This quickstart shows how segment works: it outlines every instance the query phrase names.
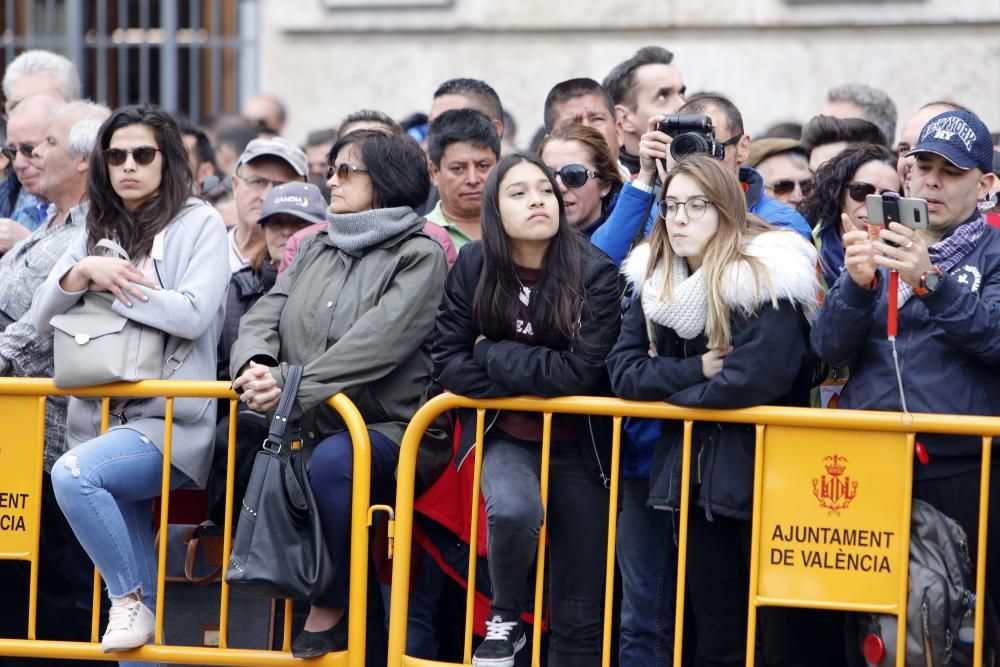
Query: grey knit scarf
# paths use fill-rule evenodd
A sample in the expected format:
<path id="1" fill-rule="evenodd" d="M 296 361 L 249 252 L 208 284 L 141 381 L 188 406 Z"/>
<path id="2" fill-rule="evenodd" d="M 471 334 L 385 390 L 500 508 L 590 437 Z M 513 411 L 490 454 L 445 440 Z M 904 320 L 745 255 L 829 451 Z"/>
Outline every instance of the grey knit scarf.
<path id="1" fill-rule="evenodd" d="M 419 216 L 409 207 L 395 207 L 370 210 L 356 213 L 338 214 L 327 213 L 329 237 L 336 247 L 350 254 L 357 254 L 401 233 L 414 226 Z"/>

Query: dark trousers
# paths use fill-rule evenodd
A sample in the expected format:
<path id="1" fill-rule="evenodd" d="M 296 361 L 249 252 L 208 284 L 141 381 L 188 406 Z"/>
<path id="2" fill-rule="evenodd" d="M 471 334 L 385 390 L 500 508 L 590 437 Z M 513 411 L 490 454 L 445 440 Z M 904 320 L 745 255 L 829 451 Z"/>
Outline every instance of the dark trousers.
<path id="1" fill-rule="evenodd" d="M 620 667 L 669 667 L 672 663 L 677 567 L 677 550 L 673 537 L 671 512 L 652 509 L 646 505 L 649 494 L 649 479 L 622 479 L 622 508 L 619 516 L 616 548 L 622 583 L 621 625 L 619 659 Z"/>
<path id="2" fill-rule="evenodd" d="M 551 616 L 551 638 L 548 666 L 553 667 L 600 665 L 609 493 L 586 468 L 577 442 L 553 443 L 551 451 L 548 499 L 548 527 Z M 493 591 L 492 608 L 519 615 L 525 608 L 529 595 L 525 584 L 531 577 L 543 515 L 540 492 L 541 445 L 512 438 L 501 433 L 491 433 L 485 444 L 482 479 L 488 526 L 488 553 Z"/>
<path id="3" fill-rule="evenodd" d="M 731 519 L 716 514 L 709 520 L 704 509 L 692 504 L 688 525 L 688 551 L 686 579 L 697 630 L 696 666 L 715 667 L 745 665 L 751 535 L 751 521 Z M 757 664 L 772 667 L 813 667 L 843 665 L 843 654 L 835 655 L 842 647 L 842 615 L 812 610 L 770 607 L 758 609 Z M 691 495 L 697 498 L 697 489 Z"/>
<path id="4" fill-rule="evenodd" d="M 320 607 L 347 608 L 349 586 L 351 517 L 353 484 L 353 445 L 349 432 L 340 432 L 321 441 L 312 456 L 309 468 L 309 481 L 316 499 L 323 528 L 325 541 L 335 568 L 336 576 L 330 588 L 313 602 Z M 399 446 L 374 430 L 369 430 L 372 463 L 370 503 L 394 505 L 395 493 L 395 472 L 399 456 Z"/>

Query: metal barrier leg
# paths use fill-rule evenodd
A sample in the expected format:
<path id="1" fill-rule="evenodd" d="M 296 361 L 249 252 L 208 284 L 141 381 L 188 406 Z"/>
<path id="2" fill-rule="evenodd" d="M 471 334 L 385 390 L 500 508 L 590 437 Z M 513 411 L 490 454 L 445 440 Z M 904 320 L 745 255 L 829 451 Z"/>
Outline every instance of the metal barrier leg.
<path id="1" fill-rule="evenodd" d="M 474 476 L 471 503 L 472 508 L 471 515 L 469 555 L 467 582 L 465 635 L 463 654 L 465 664 L 471 664 L 472 650 L 475 596 L 476 591 L 475 586 L 477 574 L 480 490 L 485 429 L 485 410 L 477 410 L 476 437 L 476 443 L 474 455 Z"/>
<path id="2" fill-rule="evenodd" d="M 985 639 L 984 632 L 986 597 L 985 585 L 987 570 L 986 556 L 988 537 L 988 524 L 991 468 L 992 438 L 984 435 L 982 445 L 982 455 L 981 468 L 978 539 L 976 561 L 976 588 L 974 665 L 982 665 Z"/>
<path id="3" fill-rule="evenodd" d="M 613 419 L 610 490 L 607 537 L 607 558 L 606 565 L 604 619 L 602 655 L 602 667 L 610 667 L 611 657 L 612 636 L 616 546 L 616 535 L 618 512 L 618 496 L 620 480 L 620 446 L 622 422 L 622 417 L 616 415 Z"/>
<path id="4" fill-rule="evenodd" d="M 544 583 L 547 529 L 548 519 L 547 505 L 549 484 L 551 441 L 551 428 L 552 412 L 544 412 L 543 417 L 543 434 L 540 473 L 540 491 L 543 514 L 543 519 L 539 534 L 535 589 L 535 601 L 533 615 L 532 667 L 540 667 L 541 661 L 540 653 L 541 647 L 542 623 L 544 611 Z"/>
<path id="5" fill-rule="evenodd" d="M 746 667 L 754 667 L 757 616 L 757 584 L 759 573 L 759 550 L 762 494 L 763 486 L 764 452 L 764 442 L 765 426 L 758 423 L 756 427 L 755 442 L 755 465 L 752 514 L 752 535 L 748 596 L 748 607 L 746 645 Z"/>
<path id="6" fill-rule="evenodd" d="M 689 420 L 684 422 L 683 432 L 681 485 L 679 509 L 680 513 L 679 525 L 677 579 L 675 609 L 674 665 L 680 665 L 682 661 L 684 622 L 684 603 L 686 588 L 687 533 L 688 529 L 688 517 L 690 501 L 691 448 L 692 444 L 693 422 Z"/>

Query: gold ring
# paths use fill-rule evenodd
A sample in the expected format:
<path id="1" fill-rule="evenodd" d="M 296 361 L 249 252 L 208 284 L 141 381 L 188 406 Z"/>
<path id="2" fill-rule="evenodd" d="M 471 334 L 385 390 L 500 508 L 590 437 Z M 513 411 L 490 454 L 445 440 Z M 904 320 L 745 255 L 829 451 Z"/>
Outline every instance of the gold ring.
<path id="1" fill-rule="evenodd" d="M 905 247 L 904 245 L 904 249 L 909 249 L 912 247 L 913 243 L 913 242 L 911 239 Z"/>

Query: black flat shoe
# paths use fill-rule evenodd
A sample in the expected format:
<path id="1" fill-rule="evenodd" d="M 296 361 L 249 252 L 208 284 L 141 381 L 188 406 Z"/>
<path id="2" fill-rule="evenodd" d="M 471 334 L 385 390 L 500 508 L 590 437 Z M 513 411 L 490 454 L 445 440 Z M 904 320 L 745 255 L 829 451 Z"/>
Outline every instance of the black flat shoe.
<path id="1" fill-rule="evenodd" d="M 333 626 L 325 631 L 315 632 L 303 630 L 294 640 L 291 647 L 293 658 L 312 658 L 321 656 L 330 652 L 346 650 L 347 646 L 347 622 L 346 615 Z"/>

